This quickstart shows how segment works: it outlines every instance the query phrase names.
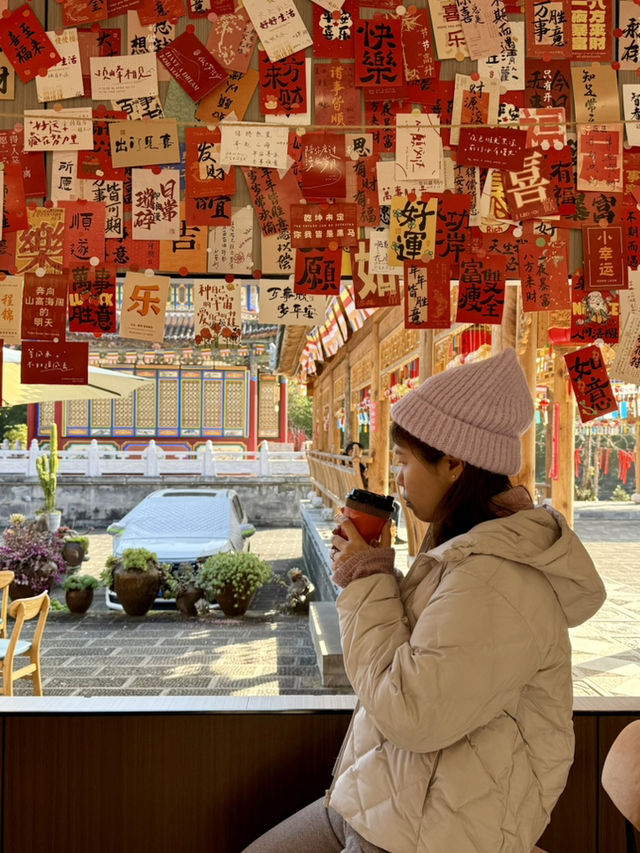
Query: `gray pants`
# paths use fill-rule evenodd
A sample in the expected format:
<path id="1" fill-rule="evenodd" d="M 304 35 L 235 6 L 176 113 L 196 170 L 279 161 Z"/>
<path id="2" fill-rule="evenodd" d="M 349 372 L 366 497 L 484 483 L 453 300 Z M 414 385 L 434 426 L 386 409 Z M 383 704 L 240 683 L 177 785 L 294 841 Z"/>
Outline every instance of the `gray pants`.
<path id="1" fill-rule="evenodd" d="M 324 798 L 320 798 L 274 827 L 247 847 L 242 853 L 320 853 L 386 853 L 386 851 L 369 843 L 351 828 L 337 812 L 330 808 L 326 808 L 323 803 Z"/>

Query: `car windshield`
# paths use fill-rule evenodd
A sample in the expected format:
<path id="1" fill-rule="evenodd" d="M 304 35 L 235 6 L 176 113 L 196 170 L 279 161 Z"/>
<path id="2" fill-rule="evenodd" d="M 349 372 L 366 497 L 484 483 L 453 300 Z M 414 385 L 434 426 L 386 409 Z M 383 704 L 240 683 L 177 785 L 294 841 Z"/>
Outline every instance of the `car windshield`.
<path id="1" fill-rule="evenodd" d="M 226 495 L 197 495 L 186 492 L 153 496 L 144 501 L 130 513 L 129 517 L 124 520 L 127 533 L 150 534 L 162 538 L 168 537 L 207 538 L 228 538 L 231 525 L 231 503 Z"/>

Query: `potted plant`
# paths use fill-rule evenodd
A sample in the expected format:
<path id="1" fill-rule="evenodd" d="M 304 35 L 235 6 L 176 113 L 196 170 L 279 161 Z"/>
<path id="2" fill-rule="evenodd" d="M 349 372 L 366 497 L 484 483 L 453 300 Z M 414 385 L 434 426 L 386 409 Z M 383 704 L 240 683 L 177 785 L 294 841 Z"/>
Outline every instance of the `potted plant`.
<path id="1" fill-rule="evenodd" d="M 272 572 L 271 566 L 254 554 L 242 551 L 233 551 L 215 554 L 204 562 L 200 575 L 200 584 L 208 601 L 217 601 L 226 616 L 243 615 L 247 610 L 256 591 L 266 583 L 280 581 Z"/>
<path id="2" fill-rule="evenodd" d="M 49 530 L 54 533 L 59 527 L 61 519 L 61 512 L 56 509 L 57 473 L 59 464 L 58 455 L 58 441 L 57 426 L 54 422 L 50 428 L 49 452 L 36 458 L 36 468 L 44 496 L 44 509 Z"/>
<path id="3" fill-rule="evenodd" d="M 142 616 L 146 614 L 161 590 L 165 593 L 171 594 L 171 576 L 168 564 L 158 563 L 156 554 L 144 548 L 129 548 L 124 550 L 120 557 L 113 555 L 108 557 L 100 578 L 103 585 L 115 591 L 125 612 L 132 616 Z"/>
<path id="4" fill-rule="evenodd" d="M 168 585 L 169 591 L 175 597 L 177 609 L 186 616 L 197 616 L 196 604 L 203 596 L 203 591 L 201 587 L 201 572 L 200 567 L 188 562 L 184 562 L 179 564 L 177 569 L 171 575 Z"/>
<path id="5" fill-rule="evenodd" d="M 67 572 L 67 567 L 62 556 L 63 540 L 55 533 L 51 533 L 38 518 L 27 520 L 23 515 L 15 514 L 10 517 L 10 524 L 3 532 L 0 547 L 0 569 L 14 571 L 15 577 L 9 589 L 11 599 L 34 596 L 44 591 L 49 592 L 55 583 L 60 582 Z"/>
<path id="6" fill-rule="evenodd" d="M 67 565 L 73 568 L 80 566 L 88 553 L 89 547 L 89 537 L 76 534 L 73 530 L 64 534 L 62 555 Z"/>
<path id="7" fill-rule="evenodd" d="M 94 591 L 99 585 L 99 581 L 91 575 L 73 574 L 66 577 L 63 583 L 63 587 L 65 591 L 65 600 L 68 608 L 71 612 L 81 614 L 86 612 L 90 606 L 93 600 Z"/>

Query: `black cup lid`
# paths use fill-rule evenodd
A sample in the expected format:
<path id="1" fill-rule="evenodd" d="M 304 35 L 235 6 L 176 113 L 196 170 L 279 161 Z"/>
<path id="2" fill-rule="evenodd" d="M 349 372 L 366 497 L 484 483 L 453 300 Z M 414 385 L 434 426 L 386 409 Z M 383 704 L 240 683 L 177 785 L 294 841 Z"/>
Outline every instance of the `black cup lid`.
<path id="1" fill-rule="evenodd" d="M 394 498 L 390 495 L 382 495 L 366 490 L 354 488 L 346 497 L 346 499 L 376 508 L 376 509 L 391 512 L 394 506 Z"/>

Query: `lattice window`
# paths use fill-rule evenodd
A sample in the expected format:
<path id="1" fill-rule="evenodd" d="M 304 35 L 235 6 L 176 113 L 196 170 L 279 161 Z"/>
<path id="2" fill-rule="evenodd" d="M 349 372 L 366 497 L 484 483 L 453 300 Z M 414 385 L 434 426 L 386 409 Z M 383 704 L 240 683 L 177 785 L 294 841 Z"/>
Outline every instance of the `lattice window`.
<path id="1" fill-rule="evenodd" d="M 48 435 L 50 430 L 50 426 L 55 420 L 55 402 L 42 402 L 38 408 L 38 435 Z"/>
<path id="2" fill-rule="evenodd" d="M 190 378 L 186 378 L 183 372 L 181 384 L 181 432 L 185 430 L 190 430 L 199 431 L 202 419 L 202 398 L 201 393 L 202 385 L 201 376 Z"/>
<path id="3" fill-rule="evenodd" d="M 146 430 L 148 435 L 151 432 L 155 433 L 156 427 L 156 382 L 149 382 L 141 386 L 137 392 L 136 425 L 136 430 Z"/>
<path id="4" fill-rule="evenodd" d="M 110 431 L 112 424 L 111 414 L 112 410 L 111 399 L 96 399 L 91 401 L 91 428 Z"/>
<path id="5" fill-rule="evenodd" d="M 135 394 L 132 394 L 131 395 L 114 400 L 114 411 L 113 416 L 115 429 L 133 429 L 134 401 Z M 141 393 L 138 390 L 135 395 Z"/>
<path id="6" fill-rule="evenodd" d="M 204 401 L 203 424 L 204 428 L 209 429 L 222 429 L 223 397 L 223 382 L 222 377 L 218 380 L 208 380 L 204 382 Z"/>
<path id="7" fill-rule="evenodd" d="M 279 414 L 278 410 L 279 396 L 279 383 L 275 377 L 261 377 L 259 388 L 258 431 L 259 436 L 268 438 L 279 436 Z"/>
<path id="8" fill-rule="evenodd" d="M 179 387 L 178 383 L 177 372 L 162 372 L 159 377 L 158 382 L 158 428 L 164 430 L 170 429 L 177 433 L 179 417 L 178 407 L 179 405 Z"/>
<path id="9" fill-rule="evenodd" d="M 225 385 L 224 429 L 236 431 L 241 429 L 244 433 L 246 404 L 245 399 L 245 383 L 243 379 L 234 379 L 226 378 Z"/>

